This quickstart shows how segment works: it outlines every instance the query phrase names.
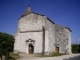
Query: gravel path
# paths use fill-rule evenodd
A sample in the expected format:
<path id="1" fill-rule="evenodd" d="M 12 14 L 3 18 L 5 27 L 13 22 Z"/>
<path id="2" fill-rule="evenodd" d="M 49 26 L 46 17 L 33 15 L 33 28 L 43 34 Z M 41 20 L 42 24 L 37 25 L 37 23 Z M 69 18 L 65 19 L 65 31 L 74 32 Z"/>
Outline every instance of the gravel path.
<path id="1" fill-rule="evenodd" d="M 41 57 L 36 57 L 32 54 L 21 54 L 23 53 L 19 54 L 21 58 L 17 59 L 18 60 L 27 60 L 40 58 Z"/>
<path id="2" fill-rule="evenodd" d="M 33 55 L 22 54 L 19 56 L 23 56 L 20 58 L 16 60 L 63 60 L 71 58 L 78 56 L 80 56 L 80 54 L 74 54 L 66 55 L 55 57 L 36 57 Z"/>

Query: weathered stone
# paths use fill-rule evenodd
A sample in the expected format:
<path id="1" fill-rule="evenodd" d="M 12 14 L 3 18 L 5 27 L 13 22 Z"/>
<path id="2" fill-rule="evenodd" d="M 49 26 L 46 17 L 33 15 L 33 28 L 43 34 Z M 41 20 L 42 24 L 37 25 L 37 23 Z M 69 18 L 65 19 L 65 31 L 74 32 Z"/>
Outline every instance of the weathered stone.
<path id="1" fill-rule="evenodd" d="M 34 48 L 34 52 L 32 53 L 36 53 L 34 54 L 39 53 L 48 53 L 55 52 L 57 46 L 58 48 L 59 46 L 59 52 L 62 53 L 71 53 L 71 33 L 69 29 L 64 27 L 65 26 L 63 26 L 56 24 L 50 20 L 50 19 L 45 16 L 38 14 L 31 12 L 33 13 L 30 13 L 27 15 L 19 19 L 18 24 L 18 29 L 15 33 L 15 41 L 14 48 L 14 52 L 23 52 L 28 54 L 29 52 L 29 47 L 30 49 L 29 44 L 32 44 Z"/>

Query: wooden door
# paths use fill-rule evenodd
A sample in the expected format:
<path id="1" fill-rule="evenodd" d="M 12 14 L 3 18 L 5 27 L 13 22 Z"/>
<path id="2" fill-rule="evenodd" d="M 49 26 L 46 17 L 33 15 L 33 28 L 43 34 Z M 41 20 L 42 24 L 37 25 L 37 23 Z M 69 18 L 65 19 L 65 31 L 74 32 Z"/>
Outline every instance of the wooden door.
<path id="1" fill-rule="evenodd" d="M 32 44 L 30 44 L 29 47 L 29 54 L 33 54 L 34 48 Z"/>
<path id="2" fill-rule="evenodd" d="M 59 47 L 56 47 L 56 53 L 59 53 Z"/>

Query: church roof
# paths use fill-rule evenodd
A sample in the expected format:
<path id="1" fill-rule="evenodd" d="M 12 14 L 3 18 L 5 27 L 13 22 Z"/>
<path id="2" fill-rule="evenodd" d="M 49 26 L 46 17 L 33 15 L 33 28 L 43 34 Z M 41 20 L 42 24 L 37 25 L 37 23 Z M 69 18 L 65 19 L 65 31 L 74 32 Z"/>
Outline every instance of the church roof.
<path id="1" fill-rule="evenodd" d="M 43 16 L 45 16 L 45 15 L 33 12 L 31 12 L 31 9 L 29 5 L 28 7 L 24 13 L 24 14 L 20 16 L 22 17 L 18 19 L 18 20 L 25 16 L 26 16 L 32 13 Z M 54 24 L 55 24 L 52 20 L 47 17 L 48 20 Z M 70 28 L 66 27 L 64 28 L 66 28 L 71 32 L 72 32 Z"/>
<path id="2" fill-rule="evenodd" d="M 35 14 L 43 16 L 45 16 L 45 15 L 33 12 L 31 12 L 31 9 L 29 5 L 28 7 L 23 15 L 20 16 L 22 17 L 18 19 L 18 20 L 25 16 L 26 16 L 32 13 Z M 54 24 L 55 24 L 52 20 L 47 17 L 48 20 Z"/>
<path id="3" fill-rule="evenodd" d="M 72 32 L 70 28 L 66 27 L 64 28 L 66 28 L 71 32 Z"/>
<path id="4" fill-rule="evenodd" d="M 72 32 L 70 28 L 63 26 L 59 24 L 56 24 L 54 25 L 61 26 L 67 29 L 71 32 Z"/>

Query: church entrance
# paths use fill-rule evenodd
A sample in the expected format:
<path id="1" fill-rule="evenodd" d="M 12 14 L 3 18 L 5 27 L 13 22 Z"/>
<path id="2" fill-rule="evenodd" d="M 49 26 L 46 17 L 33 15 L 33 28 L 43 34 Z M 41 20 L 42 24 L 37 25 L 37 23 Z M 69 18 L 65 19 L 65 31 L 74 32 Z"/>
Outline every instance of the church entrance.
<path id="1" fill-rule="evenodd" d="M 29 54 L 33 54 L 34 50 L 34 46 L 31 44 L 29 44 L 29 48 L 28 52 Z"/>
<path id="2" fill-rule="evenodd" d="M 26 50 L 27 54 L 33 54 L 34 52 L 34 48 L 35 40 L 29 39 L 27 40 L 26 41 L 27 46 Z"/>
<path id="3" fill-rule="evenodd" d="M 56 53 L 59 53 L 59 47 L 56 47 Z"/>

